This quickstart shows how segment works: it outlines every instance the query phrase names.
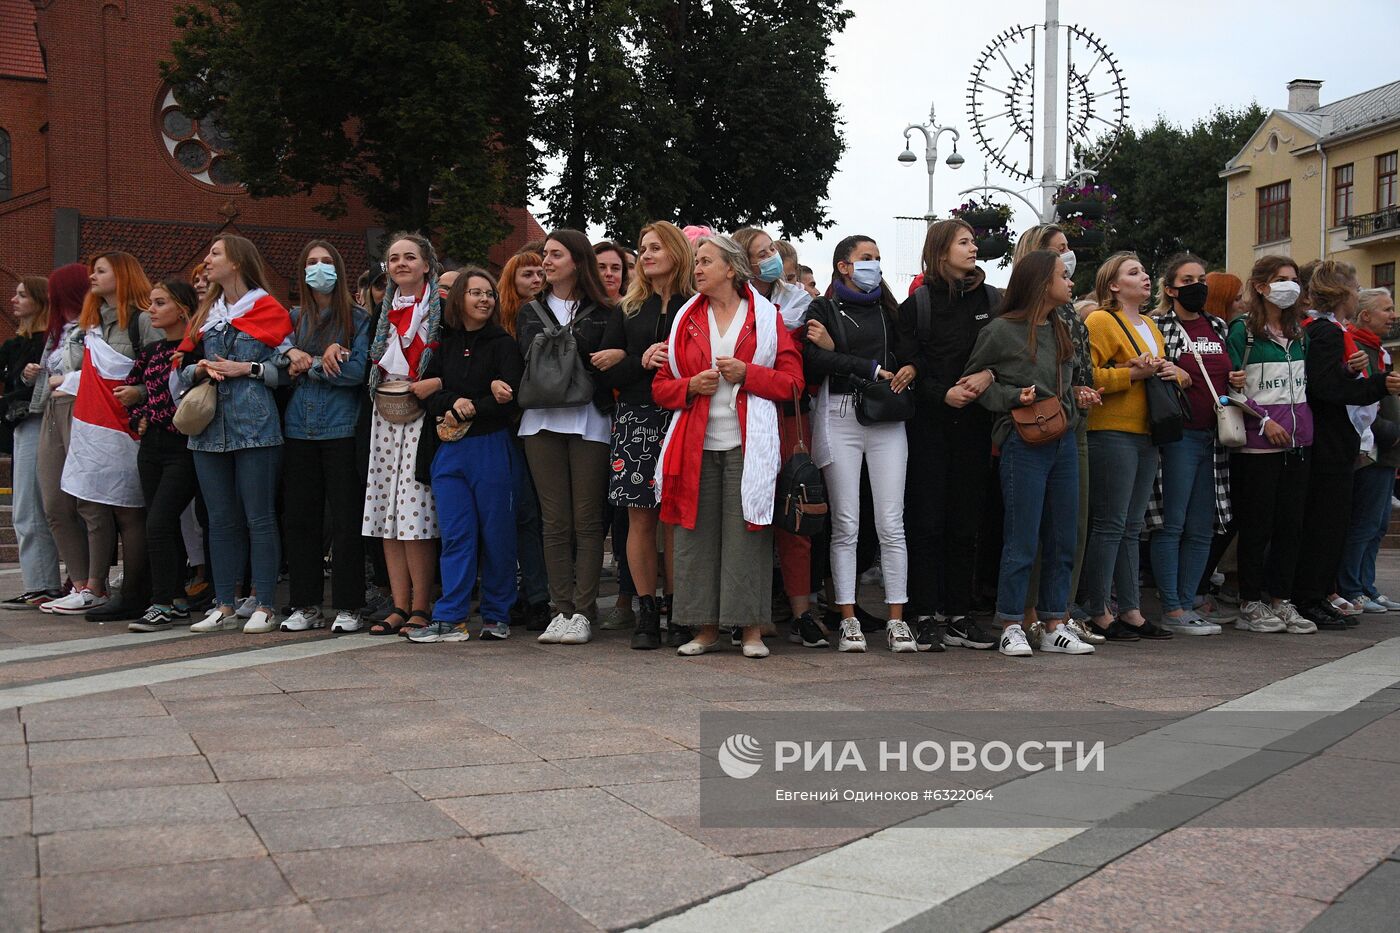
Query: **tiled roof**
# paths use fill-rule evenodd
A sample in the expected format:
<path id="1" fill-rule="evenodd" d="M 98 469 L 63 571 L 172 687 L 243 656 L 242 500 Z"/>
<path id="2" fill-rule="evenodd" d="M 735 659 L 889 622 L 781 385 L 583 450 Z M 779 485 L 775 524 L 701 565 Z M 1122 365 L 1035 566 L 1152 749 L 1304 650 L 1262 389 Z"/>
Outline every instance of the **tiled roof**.
<path id="1" fill-rule="evenodd" d="M 10 77 L 44 80 L 47 76 L 36 30 L 36 12 L 31 0 L 0 0 L 0 77 Z"/>
<path id="2" fill-rule="evenodd" d="M 134 254 L 151 277 L 172 273 L 185 273 L 204 256 L 209 244 L 221 227 L 217 225 L 118 219 L 83 219 L 79 253 L 83 258 L 108 250 L 121 250 Z M 257 246 L 270 270 L 288 279 L 307 240 L 319 238 L 332 242 L 342 254 L 351 275 L 357 276 L 367 265 L 364 235 L 355 233 L 233 225 L 223 229 L 248 238 Z"/>

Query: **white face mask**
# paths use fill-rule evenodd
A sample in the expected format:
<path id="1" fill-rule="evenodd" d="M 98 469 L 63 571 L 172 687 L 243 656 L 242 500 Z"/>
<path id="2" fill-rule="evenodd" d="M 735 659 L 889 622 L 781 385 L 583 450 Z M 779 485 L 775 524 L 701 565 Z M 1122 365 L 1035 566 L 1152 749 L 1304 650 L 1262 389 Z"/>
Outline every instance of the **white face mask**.
<path id="1" fill-rule="evenodd" d="M 1072 250 L 1068 250 L 1060 254 L 1060 259 L 1063 263 L 1066 269 L 1067 275 L 1073 276 L 1077 266 L 1077 258 L 1075 254 Z"/>
<path id="2" fill-rule="evenodd" d="M 1267 297 L 1270 302 L 1280 309 L 1287 309 L 1292 307 L 1300 297 L 1301 287 L 1296 281 L 1281 281 L 1270 285 Z"/>

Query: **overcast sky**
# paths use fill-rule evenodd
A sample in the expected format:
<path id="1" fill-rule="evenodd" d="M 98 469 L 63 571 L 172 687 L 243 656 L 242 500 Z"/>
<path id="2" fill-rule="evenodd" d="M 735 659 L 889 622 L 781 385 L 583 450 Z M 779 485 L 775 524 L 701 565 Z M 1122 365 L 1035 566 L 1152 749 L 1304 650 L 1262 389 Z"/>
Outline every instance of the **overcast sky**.
<path id="1" fill-rule="evenodd" d="M 982 48 L 1006 27 L 1044 21 L 1044 0 L 848 0 L 854 15 L 832 49 L 831 93 L 840 108 L 847 149 L 829 188 L 829 211 L 836 224 L 822 237 L 803 237 L 796 242 L 803 261 L 814 268 L 821 284 L 829 278 L 831 246 L 844 235 L 861 232 L 878 240 L 888 274 L 896 267 L 896 215 L 922 215 L 928 192 L 921 137 L 913 134 L 919 162 L 910 168 L 897 163 L 905 124 L 926 121 L 931 99 L 937 106 L 939 122 L 960 129 L 966 164 L 956 172 L 941 164 L 935 175 L 935 210 L 942 216 L 963 200 L 957 193 L 981 182 L 985 158 L 971 137 L 965 99 L 969 75 Z M 1400 3 L 1395 0 L 1330 0 L 1325 5 L 1297 0 L 1180 0 L 1172 3 L 1060 0 L 1060 23 L 1080 25 L 1096 34 L 1115 55 L 1129 87 L 1129 122 L 1142 127 L 1160 114 L 1175 122 L 1190 122 L 1219 106 L 1238 108 L 1256 100 L 1266 109 L 1286 106 L 1286 83 L 1297 76 L 1321 80 L 1324 104 L 1400 78 L 1395 50 L 1400 28 Z M 1013 219 L 1012 230 L 1019 233 L 1036 220 L 1022 207 Z M 989 183 L 1022 187 L 993 171 Z M 946 134 L 940 145 L 940 162 L 952 149 Z"/>

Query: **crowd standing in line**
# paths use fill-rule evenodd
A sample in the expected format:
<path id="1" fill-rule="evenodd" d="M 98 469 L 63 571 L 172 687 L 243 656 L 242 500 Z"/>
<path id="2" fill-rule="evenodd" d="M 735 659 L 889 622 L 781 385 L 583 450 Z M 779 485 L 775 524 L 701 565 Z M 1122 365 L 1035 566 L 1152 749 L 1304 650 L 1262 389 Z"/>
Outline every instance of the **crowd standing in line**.
<path id="1" fill-rule="evenodd" d="M 734 644 L 750 659 L 769 655 L 775 583 L 793 645 L 862 653 L 873 630 L 893 653 L 997 648 L 1004 656 L 1089 655 L 1107 643 L 1241 632 L 1302 634 L 1357 625 L 1359 615 L 1400 610 L 1376 585 L 1376 556 L 1389 521 L 1400 458 L 1400 378 L 1382 341 L 1396 320 L 1389 291 L 1361 288 L 1351 265 L 1262 256 L 1242 279 L 1183 252 L 1151 271 L 1131 252 L 1105 258 L 1088 299 L 1072 301 L 1076 257 L 1058 226 L 1035 226 L 1020 238 L 1006 292 L 987 285 L 972 228 L 957 218 L 929 226 L 919 276 L 902 302 L 883 276 L 879 244 L 858 234 L 837 242 L 825 293 L 790 245 L 753 226 L 728 234 L 658 221 L 641 228 L 636 248 L 561 228 L 513 256 L 500 272 L 438 260 L 432 242 L 413 231 L 390 234 L 379 265 L 356 280 L 331 242 L 313 239 L 302 251 L 290 311 L 271 294 L 262 257 L 248 239 L 221 234 L 193 272 L 150 280 L 134 256 L 117 250 L 18 281 L 11 303 L 19 334 L 0 348 L 4 433 L 13 454 L 14 511 L 24 591 L 0 605 L 128 623 L 133 631 L 332 631 L 404 636 L 418 643 L 504 639 L 523 627 L 545 645 L 584 646 L 599 628 L 629 628 L 631 648 L 698 656 Z M 883 620 L 857 606 L 857 584 L 878 558 L 886 610 Z M 618 603 L 602 612 L 598 597 L 609 530 L 619 582 Z M 1230 544 L 1238 546 L 1238 609 L 1215 570 Z M 1143 569 L 1162 597 L 1158 619 L 1143 612 Z M 974 617 L 977 589 L 996 592 L 990 623 Z M 291 605 L 275 601 L 284 553 Z M 107 589 L 119 539 L 121 586 Z"/>

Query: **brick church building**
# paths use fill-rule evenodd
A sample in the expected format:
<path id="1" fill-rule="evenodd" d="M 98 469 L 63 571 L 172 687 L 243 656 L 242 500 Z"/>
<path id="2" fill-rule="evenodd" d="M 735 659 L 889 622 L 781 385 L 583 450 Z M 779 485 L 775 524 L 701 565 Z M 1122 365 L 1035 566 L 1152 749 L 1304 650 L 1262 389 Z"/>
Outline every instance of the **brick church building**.
<path id="1" fill-rule="evenodd" d="M 0 0 L 0 300 L 0 336 L 14 332 L 8 302 L 20 274 L 38 273 L 117 248 L 135 254 L 151 277 L 190 270 L 219 231 L 241 234 L 256 243 L 268 264 L 275 288 L 283 296 L 305 241 L 320 236 L 336 243 L 353 276 L 365 269 L 383 231 L 371 211 L 354 199 L 347 214 L 331 222 L 312 210 L 321 196 L 253 199 L 233 180 L 221 156 L 230 141 L 212 121 L 193 121 L 181 111 L 159 73 L 158 62 L 170 58 L 175 0 Z M 514 229 L 488 258 L 497 269 L 522 244 L 544 233 L 525 208 L 507 213 Z"/>

